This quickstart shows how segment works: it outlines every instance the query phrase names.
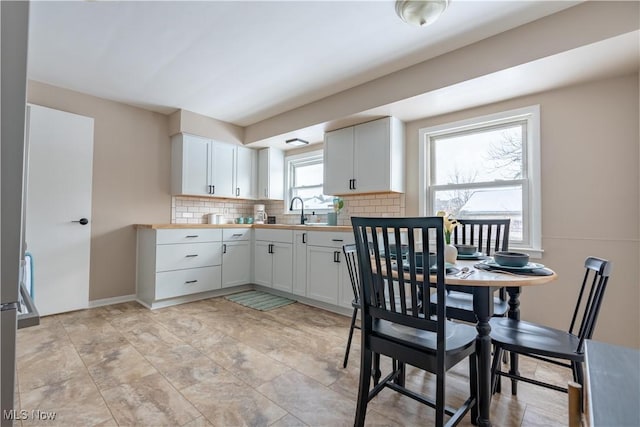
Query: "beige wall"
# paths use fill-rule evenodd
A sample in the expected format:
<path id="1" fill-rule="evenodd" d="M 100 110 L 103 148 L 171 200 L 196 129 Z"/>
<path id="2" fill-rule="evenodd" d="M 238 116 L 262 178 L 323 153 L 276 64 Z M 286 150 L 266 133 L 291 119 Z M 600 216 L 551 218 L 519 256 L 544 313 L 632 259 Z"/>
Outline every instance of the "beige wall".
<path id="1" fill-rule="evenodd" d="M 94 145 L 90 285 L 90 300 L 135 294 L 136 234 L 132 224 L 157 222 L 167 224 L 170 220 L 170 146 L 168 132 L 168 116 L 40 83 L 31 80 L 28 85 L 28 102 L 94 118 Z"/>
<path id="2" fill-rule="evenodd" d="M 546 286 L 524 289 L 521 301 L 522 317 L 564 329 L 568 326 L 580 283 L 584 259 L 590 255 L 599 256 L 613 261 L 614 267 L 594 338 L 611 343 L 640 348 L 640 272 L 640 229 L 639 77 L 634 74 L 547 92 L 473 109 L 407 123 L 407 189 L 406 202 L 408 215 L 416 215 L 418 211 L 418 129 L 539 103 L 541 110 L 542 242 L 545 251 L 541 262 L 550 266 L 558 272 L 560 279 Z"/>

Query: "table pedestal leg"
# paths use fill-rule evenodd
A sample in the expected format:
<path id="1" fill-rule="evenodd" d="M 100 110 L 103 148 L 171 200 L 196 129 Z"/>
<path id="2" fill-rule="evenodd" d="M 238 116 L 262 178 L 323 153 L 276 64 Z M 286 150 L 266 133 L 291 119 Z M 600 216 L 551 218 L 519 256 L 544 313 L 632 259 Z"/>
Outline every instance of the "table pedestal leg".
<path id="1" fill-rule="evenodd" d="M 491 377 L 491 342 L 490 333 L 491 329 L 489 320 L 493 312 L 493 301 L 491 288 L 487 287 L 477 287 L 474 291 L 474 310 L 477 320 L 476 328 L 478 333 L 476 340 L 476 348 L 478 368 L 478 414 L 477 425 L 481 427 L 490 427 Z"/>
<path id="2" fill-rule="evenodd" d="M 515 320 L 520 320 L 519 297 L 521 290 L 519 287 L 507 287 L 507 291 L 509 296 L 509 300 L 508 302 L 509 306 L 508 317 Z M 519 365 L 518 354 L 510 351 L 510 362 L 509 373 L 515 375 L 519 375 Z M 512 395 L 517 395 L 517 380 L 511 379 L 511 385 Z"/>

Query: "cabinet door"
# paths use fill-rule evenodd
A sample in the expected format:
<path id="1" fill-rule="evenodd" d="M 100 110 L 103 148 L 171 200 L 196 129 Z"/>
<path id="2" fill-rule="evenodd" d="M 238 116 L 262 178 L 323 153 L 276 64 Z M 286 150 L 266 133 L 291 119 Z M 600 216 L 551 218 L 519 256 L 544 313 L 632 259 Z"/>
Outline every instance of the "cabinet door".
<path id="1" fill-rule="evenodd" d="M 251 262 L 251 248 L 250 241 L 237 241 L 223 244 L 222 271 L 222 287 L 228 287 L 246 284 L 251 282 L 250 269 L 246 268 Z"/>
<path id="2" fill-rule="evenodd" d="M 236 147 L 235 145 L 216 142 L 212 142 L 211 169 L 211 183 L 214 187 L 213 191 L 213 195 L 221 197 L 236 197 L 236 188 L 234 184 L 235 172 L 235 165 Z"/>
<path id="3" fill-rule="evenodd" d="M 273 256 L 269 250 L 271 243 L 267 241 L 255 241 L 254 262 L 254 283 L 270 287 L 272 286 L 272 267 L 273 263 L 272 258 Z"/>
<path id="4" fill-rule="evenodd" d="M 272 147 L 259 150 L 258 172 L 259 170 L 258 199 L 269 199 L 282 200 L 284 197 L 284 151 Z"/>
<path id="5" fill-rule="evenodd" d="M 354 188 L 356 192 L 361 193 L 365 192 L 390 191 L 390 119 L 386 118 L 365 123 L 354 127 L 354 173 L 355 183 Z M 401 174 L 405 171 L 399 171 Z"/>
<path id="6" fill-rule="evenodd" d="M 273 243 L 273 261 L 272 280 L 273 288 L 291 293 L 293 285 L 293 248 L 291 243 Z"/>
<path id="7" fill-rule="evenodd" d="M 338 305 L 339 277 L 338 273 L 339 271 L 340 263 L 336 261 L 336 255 L 337 249 L 333 248 L 313 246 L 307 246 L 307 297 L 316 300 L 335 305 Z"/>
<path id="8" fill-rule="evenodd" d="M 178 135 L 173 142 L 172 151 L 172 185 L 174 194 L 203 195 L 208 195 L 210 173 L 210 167 L 209 163 L 211 148 L 211 141 L 206 139 L 189 135 Z"/>
<path id="9" fill-rule="evenodd" d="M 236 187 L 236 196 L 245 199 L 253 199 L 257 198 L 257 152 L 253 149 L 242 147 L 236 147 L 237 149 Z"/>
<path id="10" fill-rule="evenodd" d="M 306 284 L 307 264 L 307 232 L 298 231 L 294 231 L 293 271 L 293 294 L 302 296 L 306 296 L 306 290 L 307 282 Z"/>
<path id="11" fill-rule="evenodd" d="M 323 193 L 330 195 L 347 194 L 354 191 L 350 188 L 354 177 L 353 173 L 354 157 L 354 127 L 350 127 L 325 133 L 324 158 L 324 184 Z"/>
<path id="12" fill-rule="evenodd" d="M 340 296 L 339 305 L 346 308 L 352 308 L 352 302 L 354 298 L 354 294 L 345 259 L 342 252 L 340 258 L 341 262 L 339 274 L 339 278 Z M 356 286 L 360 286 L 357 283 Z"/>

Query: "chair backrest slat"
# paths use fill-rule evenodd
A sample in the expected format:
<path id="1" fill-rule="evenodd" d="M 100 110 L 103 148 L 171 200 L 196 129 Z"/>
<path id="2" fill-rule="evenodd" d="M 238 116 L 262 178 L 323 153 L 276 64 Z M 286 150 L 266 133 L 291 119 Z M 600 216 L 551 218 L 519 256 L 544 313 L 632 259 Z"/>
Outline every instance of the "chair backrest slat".
<path id="1" fill-rule="evenodd" d="M 569 329 L 569 333 L 578 336 L 579 340 L 577 351 L 579 353 L 583 353 L 584 340 L 592 337 L 595 327 L 604 295 L 612 268 L 612 263 L 606 260 L 594 257 L 588 257 L 585 262 L 585 272 Z M 578 317 L 581 312 L 582 316 L 578 330 L 576 335 L 574 331 Z M 588 295 L 585 299 L 585 291 L 588 291 Z"/>
<path id="2" fill-rule="evenodd" d="M 510 219 L 478 219 L 466 218 L 464 219 L 458 219 L 459 226 L 454 229 L 453 236 L 453 244 L 474 244 L 478 246 L 478 250 L 489 256 L 498 251 L 509 251 L 509 241 Z"/>
<path id="3" fill-rule="evenodd" d="M 437 319 L 446 319 L 446 307 L 444 303 L 445 279 L 444 253 L 443 222 L 441 217 L 395 218 L 354 218 L 352 219 L 359 269 L 359 292 L 361 299 L 363 334 L 370 329 L 373 321 L 380 319 L 419 329 L 436 332 L 438 343 L 444 345 L 446 335 L 445 322 Z M 429 301 L 429 277 L 430 251 L 434 253 L 436 261 L 434 285 L 437 292 L 441 292 L 442 304 L 437 306 L 436 313 L 431 313 Z M 422 266 L 418 265 L 416 257 L 422 257 Z"/>

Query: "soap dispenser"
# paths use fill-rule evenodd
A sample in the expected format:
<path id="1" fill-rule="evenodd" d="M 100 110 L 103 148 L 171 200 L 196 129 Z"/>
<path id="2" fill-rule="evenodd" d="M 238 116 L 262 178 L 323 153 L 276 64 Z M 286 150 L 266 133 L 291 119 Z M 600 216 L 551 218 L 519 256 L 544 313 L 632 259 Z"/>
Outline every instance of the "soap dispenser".
<path id="1" fill-rule="evenodd" d="M 310 223 L 316 223 L 318 222 L 318 218 L 314 211 L 313 211 L 311 216 L 310 217 Z"/>

